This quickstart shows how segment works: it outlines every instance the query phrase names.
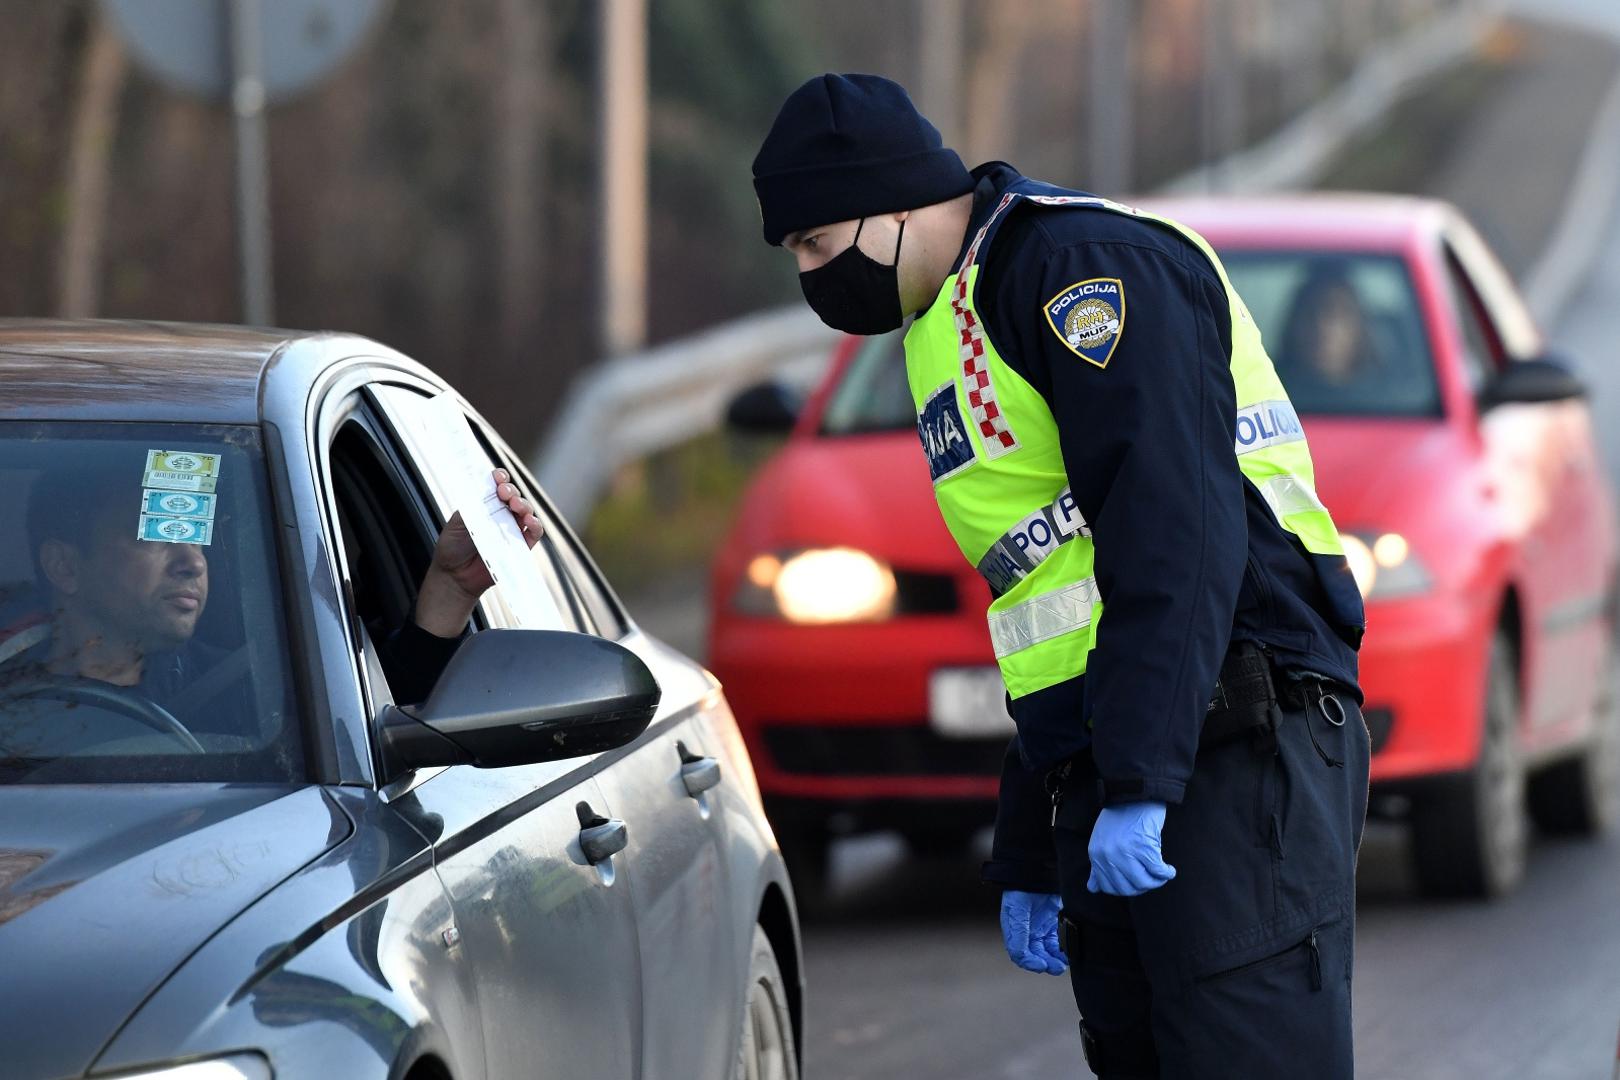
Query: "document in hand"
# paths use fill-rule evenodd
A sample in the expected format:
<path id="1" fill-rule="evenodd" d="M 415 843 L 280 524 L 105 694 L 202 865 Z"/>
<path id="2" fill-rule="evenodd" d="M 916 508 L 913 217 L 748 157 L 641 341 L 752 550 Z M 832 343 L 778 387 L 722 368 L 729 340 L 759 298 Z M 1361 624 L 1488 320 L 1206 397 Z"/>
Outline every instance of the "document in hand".
<path id="1" fill-rule="evenodd" d="M 418 461 L 426 463 L 437 493 L 453 511 L 459 513 L 516 626 L 554 629 L 562 624 L 552 594 L 541 577 L 520 527 L 497 493 L 489 457 L 477 441 L 457 400 L 446 392 L 428 400 L 408 391 L 382 387 L 385 407 L 411 443 Z"/>

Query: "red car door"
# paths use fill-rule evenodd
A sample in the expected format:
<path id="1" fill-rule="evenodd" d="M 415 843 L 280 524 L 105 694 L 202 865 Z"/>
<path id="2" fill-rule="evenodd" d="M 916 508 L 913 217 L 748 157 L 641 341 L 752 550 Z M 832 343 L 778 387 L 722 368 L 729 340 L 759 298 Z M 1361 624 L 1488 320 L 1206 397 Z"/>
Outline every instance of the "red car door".
<path id="1" fill-rule="evenodd" d="M 1598 687 L 1607 633 L 1604 619 L 1607 584 L 1605 508 L 1608 504 L 1586 404 L 1582 401 L 1500 405 L 1481 416 L 1480 429 L 1509 519 L 1522 529 L 1522 553 L 1519 566 L 1524 622 L 1525 711 L 1522 728 L 1530 750 L 1562 743 L 1583 729 Z M 1448 258 L 1466 352 L 1482 359 L 1486 378 L 1514 361 L 1542 353 L 1541 343 L 1506 275 L 1475 235 L 1461 232 L 1448 244 Z"/>

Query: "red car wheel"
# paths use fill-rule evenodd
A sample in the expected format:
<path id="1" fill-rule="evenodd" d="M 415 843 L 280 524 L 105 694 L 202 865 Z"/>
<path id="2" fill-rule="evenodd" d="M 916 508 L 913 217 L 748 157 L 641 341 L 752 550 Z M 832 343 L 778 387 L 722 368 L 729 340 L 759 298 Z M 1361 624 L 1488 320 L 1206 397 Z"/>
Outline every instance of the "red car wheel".
<path id="1" fill-rule="evenodd" d="M 1412 822 L 1414 867 L 1420 888 L 1427 895 L 1493 897 L 1510 892 L 1524 876 L 1529 833 L 1525 769 L 1517 734 L 1521 699 L 1515 649 L 1504 631 L 1498 630 L 1491 641 L 1480 755 L 1475 766 L 1462 776 L 1441 781 L 1414 805 Z"/>

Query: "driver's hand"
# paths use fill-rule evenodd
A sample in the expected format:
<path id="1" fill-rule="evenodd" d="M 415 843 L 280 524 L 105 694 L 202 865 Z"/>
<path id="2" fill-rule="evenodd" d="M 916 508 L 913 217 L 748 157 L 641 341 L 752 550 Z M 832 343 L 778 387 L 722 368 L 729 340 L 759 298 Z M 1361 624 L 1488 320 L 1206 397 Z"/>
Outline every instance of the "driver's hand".
<path id="1" fill-rule="evenodd" d="M 414 617 L 419 626 L 441 637 L 454 637 L 463 630 L 479 597 L 494 584 L 458 512 L 446 524 L 436 541 L 430 566 L 419 590 Z M 506 470 L 497 468 L 493 473 L 498 495 L 516 521 L 531 549 L 542 536 L 543 528 L 530 503 L 522 497 Z"/>
<path id="2" fill-rule="evenodd" d="M 458 511 L 446 524 L 435 545 L 430 571 L 444 574 L 463 592 L 475 601 L 494 584 Z M 531 549 L 543 534 L 543 528 L 531 505 L 521 495 L 505 469 L 495 469 L 493 474 L 497 487 L 497 493 L 519 526 Z"/>

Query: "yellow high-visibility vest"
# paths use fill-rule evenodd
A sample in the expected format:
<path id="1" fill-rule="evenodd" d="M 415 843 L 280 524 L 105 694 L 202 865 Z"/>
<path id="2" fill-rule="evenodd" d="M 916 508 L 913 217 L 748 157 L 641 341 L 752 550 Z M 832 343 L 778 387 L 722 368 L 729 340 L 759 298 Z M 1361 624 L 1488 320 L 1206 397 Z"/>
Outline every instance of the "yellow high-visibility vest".
<path id="1" fill-rule="evenodd" d="M 986 238 L 1020 199 L 1079 212 L 1124 214 L 1160 223 L 1183 235 L 1204 253 L 1225 287 L 1231 314 L 1231 371 L 1238 409 L 1233 447 L 1240 469 L 1262 495 L 1278 521 L 1312 554 L 1343 555 L 1343 546 L 1334 522 L 1316 494 L 1314 469 L 1302 426 L 1263 346 L 1258 329 L 1209 244 L 1193 230 L 1172 221 L 1097 197 L 1020 192 L 1019 186 L 1054 190 L 1023 180 L 1006 191 L 929 308 L 914 321 L 905 338 L 907 375 L 942 517 L 960 549 L 998 593 L 987 611 L 991 638 L 1008 691 L 1016 699 L 1083 674 L 1105 606 L 1094 579 L 1094 538 L 1070 494 L 1055 421 L 1045 398 L 1000 357 L 984 331 L 973 298 Z"/>

